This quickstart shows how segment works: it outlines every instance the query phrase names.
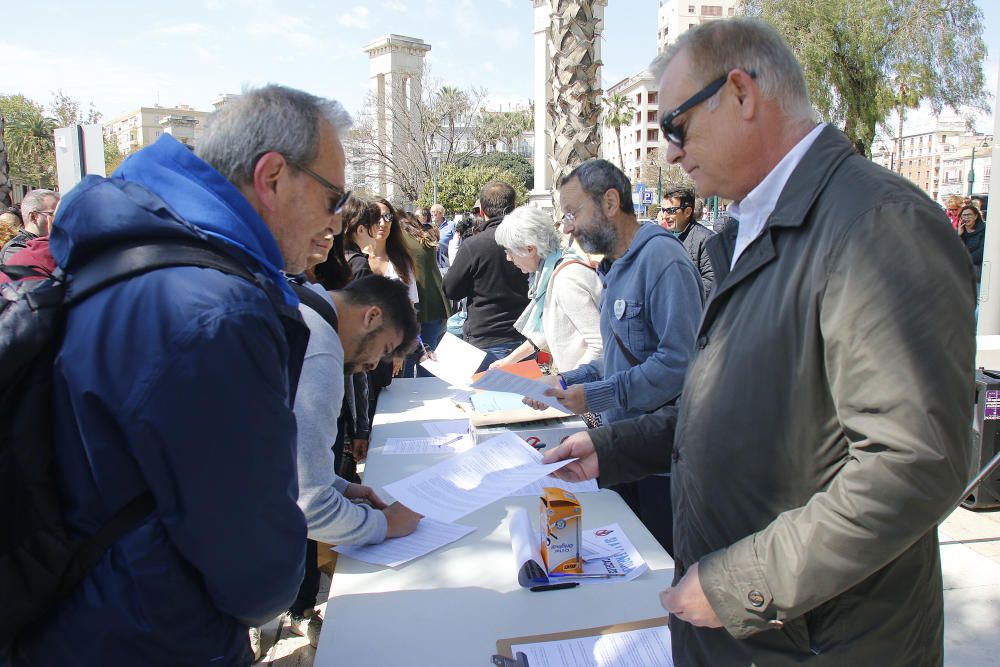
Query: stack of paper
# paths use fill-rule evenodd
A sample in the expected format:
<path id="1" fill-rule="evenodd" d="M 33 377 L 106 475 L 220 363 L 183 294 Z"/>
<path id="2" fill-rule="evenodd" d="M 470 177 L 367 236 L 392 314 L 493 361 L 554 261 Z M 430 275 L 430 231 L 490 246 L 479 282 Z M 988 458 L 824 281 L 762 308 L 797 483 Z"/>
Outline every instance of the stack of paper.
<path id="1" fill-rule="evenodd" d="M 420 362 L 421 366 L 436 376 L 454 386 L 465 386 L 471 383 L 472 376 L 478 369 L 486 356 L 485 352 L 469 344 L 450 333 L 445 333 L 435 350 L 432 357 Z"/>

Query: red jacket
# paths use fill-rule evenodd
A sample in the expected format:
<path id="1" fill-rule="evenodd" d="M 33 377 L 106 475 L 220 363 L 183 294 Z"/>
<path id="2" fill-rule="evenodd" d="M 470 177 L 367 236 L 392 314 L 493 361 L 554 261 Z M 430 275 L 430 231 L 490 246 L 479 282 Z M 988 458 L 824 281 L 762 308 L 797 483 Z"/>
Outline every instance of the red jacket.
<path id="1" fill-rule="evenodd" d="M 40 268 L 48 275 L 56 269 L 56 263 L 49 250 L 49 236 L 47 235 L 30 240 L 23 249 L 10 256 L 7 265 L 33 266 Z M 12 279 L 4 273 L 0 271 L 0 283 L 12 281 Z M 39 280 L 44 278 L 43 275 L 24 278 L 28 280 Z"/>

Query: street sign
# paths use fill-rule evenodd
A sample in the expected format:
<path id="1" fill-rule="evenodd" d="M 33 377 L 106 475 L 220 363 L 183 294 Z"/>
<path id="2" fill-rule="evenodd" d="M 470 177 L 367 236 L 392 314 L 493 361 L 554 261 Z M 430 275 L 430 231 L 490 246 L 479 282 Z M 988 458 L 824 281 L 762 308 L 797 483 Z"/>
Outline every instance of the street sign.
<path id="1" fill-rule="evenodd" d="M 644 190 L 642 193 L 642 204 L 652 204 L 654 201 L 654 192 L 650 190 Z"/>

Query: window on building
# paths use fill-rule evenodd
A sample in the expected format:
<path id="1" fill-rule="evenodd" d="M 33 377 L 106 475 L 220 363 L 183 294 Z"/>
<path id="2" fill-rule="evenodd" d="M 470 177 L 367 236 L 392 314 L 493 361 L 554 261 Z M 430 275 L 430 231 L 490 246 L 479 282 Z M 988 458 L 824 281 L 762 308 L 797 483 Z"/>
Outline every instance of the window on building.
<path id="1" fill-rule="evenodd" d="M 641 130 L 637 130 L 635 133 L 635 138 L 636 142 L 640 142 L 641 140 Z"/>
<path id="2" fill-rule="evenodd" d="M 647 104 L 657 104 L 658 94 L 656 91 L 651 91 L 647 93 Z"/>
<path id="3" fill-rule="evenodd" d="M 694 28 L 696 24 L 692 23 L 688 25 L 688 30 L 690 30 Z"/>
<path id="4" fill-rule="evenodd" d="M 641 123 L 641 112 L 636 111 L 634 119 L 634 124 L 638 124 L 637 125 Z"/>
<path id="5" fill-rule="evenodd" d="M 657 115 L 658 111 L 652 110 L 647 112 L 647 122 L 655 123 L 657 120 Z"/>
<path id="6" fill-rule="evenodd" d="M 708 17 L 722 17 L 722 7 L 713 5 L 701 5 L 701 15 Z"/>
<path id="7" fill-rule="evenodd" d="M 638 162 L 641 158 L 641 149 L 636 148 L 635 153 L 635 158 Z"/>
<path id="8" fill-rule="evenodd" d="M 647 131 L 647 142 L 656 142 L 658 139 L 658 135 L 659 129 L 651 129 Z"/>
<path id="9" fill-rule="evenodd" d="M 690 14 L 694 14 L 695 12 L 695 6 L 693 5 L 688 5 L 688 13 Z"/>
<path id="10" fill-rule="evenodd" d="M 728 16 L 732 17 L 733 16 L 735 15 L 735 8 L 733 7 L 729 7 L 728 10 Z"/>

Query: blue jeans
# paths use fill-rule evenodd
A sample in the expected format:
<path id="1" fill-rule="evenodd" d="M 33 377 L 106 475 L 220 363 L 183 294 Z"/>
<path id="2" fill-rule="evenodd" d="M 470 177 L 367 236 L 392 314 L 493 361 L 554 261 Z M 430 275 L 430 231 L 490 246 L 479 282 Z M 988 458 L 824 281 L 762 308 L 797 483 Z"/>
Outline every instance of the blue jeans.
<path id="1" fill-rule="evenodd" d="M 436 346 L 444 334 L 445 320 L 437 320 L 422 323 L 420 335 L 423 344 L 432 351 Z M 417 377 L 432 377 L 432 374 L 419 365 L 419 361 L 423 354 L 423 350 L 419 346 L 414 352 L 407 356 L 402 374 L 402 377 L 408 378 Z"/>
<path id="2" fill-rule="evenodd" d="M 480 367 L 476 372 L 480 372 L 485 370 L 494 362 L 507 356 L 515 349 L 521 345 L 522 341 L 510 341 L 481 349 L 487 353 Z"/>

